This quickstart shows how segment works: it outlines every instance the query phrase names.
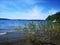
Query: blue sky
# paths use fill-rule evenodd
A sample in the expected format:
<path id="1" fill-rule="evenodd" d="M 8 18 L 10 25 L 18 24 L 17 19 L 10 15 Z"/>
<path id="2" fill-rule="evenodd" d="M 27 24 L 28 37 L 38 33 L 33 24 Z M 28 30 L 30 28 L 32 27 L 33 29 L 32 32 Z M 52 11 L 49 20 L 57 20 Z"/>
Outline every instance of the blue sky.
<path id="1" fill-rule="evenodd" d="M 40 19 L 44 20 L 45 19 L 50 15 L 60 11 L 60 0 L 0 0 L 0 18 L 4 18 L 15 19 Z"/>

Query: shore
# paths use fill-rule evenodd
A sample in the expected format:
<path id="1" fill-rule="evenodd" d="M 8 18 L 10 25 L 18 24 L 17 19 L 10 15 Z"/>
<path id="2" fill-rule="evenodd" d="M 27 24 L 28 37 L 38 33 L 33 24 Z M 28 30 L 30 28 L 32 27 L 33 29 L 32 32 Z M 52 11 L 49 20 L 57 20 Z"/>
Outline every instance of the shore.
<path id="1" fill-rule="evenodd" d="M 15 33 L 12 32 L 8 33 L 7 33 L 3 35 L 0 35 L 0 45 L 56 45 L 51 43 L 45 42 L 40 40 L 35 36 L 34 35 L 27 38 L 25 35 L 25 33 L 13 32 Z"/>

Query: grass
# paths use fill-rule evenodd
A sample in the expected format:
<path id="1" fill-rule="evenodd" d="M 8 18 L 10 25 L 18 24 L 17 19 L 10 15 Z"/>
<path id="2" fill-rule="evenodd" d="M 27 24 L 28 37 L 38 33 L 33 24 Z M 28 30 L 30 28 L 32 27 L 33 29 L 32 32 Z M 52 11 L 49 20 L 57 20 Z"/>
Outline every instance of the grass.
<path id="1" fill-rule="evenodd" d="M 37 28 L 36 25 L 34 23 L 30 23 L 29 25 L 25 25 L 25 27 L 23 29 L 26 32 L 25 35 L 26 35 L 26 39 L 16 39 L 16 40 L 9 40 L 10 41 L 2 42 L 2 43 L 0 43 L 0 45 L 56 45 L 52 43 L 44 42 L 44 41 L 42 41 L 36 38 L 34 35 L 35 33 L 32 33 L 33 34 L 31 37 L 29 37 L 30 34 L 28 32 L 30 32 L 28 30 L 30 30 L 31 32 L 33 31 L 36 32 L 37 31 Z M 45 35 L 46 34 L 47 37 L 50 37 L 50 30 L 49 29 L 51 29 L 51 32 L 54 32 L 55 30 L 53 31 L 52 26 L 50 24 L 49 25 L 46 25 L 47 27 L 46 27 L 48 31 L 48 32 L 47 31 L 46 32 L 43 32 L 43 35 Z M 41 29 L 44 29 L 45 28 L 44 25 L 42 25 L 41 24 L 37 26 L 39 27 L 38 30 L 41 28 Z M 17 28 L 15 30 L 20 30 L 21 28 Z M 49 42 L 50 40 L 48 40 Z M 55 34 L 53 35 L 54 36 Z M 7 33 L 8 34 L 8 33 Z M 40 38 L 40 37 L 39 37 Z M 48 38 L 49 39 L 49 38 Z M 46 41 L 46 40 L 45 41 Z"/>

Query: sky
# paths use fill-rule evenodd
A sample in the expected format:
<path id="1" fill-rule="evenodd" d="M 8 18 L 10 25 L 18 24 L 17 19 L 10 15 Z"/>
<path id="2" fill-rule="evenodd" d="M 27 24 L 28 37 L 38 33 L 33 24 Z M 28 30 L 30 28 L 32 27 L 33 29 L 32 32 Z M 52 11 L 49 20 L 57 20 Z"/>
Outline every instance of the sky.
<path id="1" fill-rule="evenodd" d="M 15 19 L 37 19 L 44 20 L 50 15 L 55 14 L 55 13 L 60 11 L 60 0 L 0 0 L 0 18 L 4 18 Z"/>

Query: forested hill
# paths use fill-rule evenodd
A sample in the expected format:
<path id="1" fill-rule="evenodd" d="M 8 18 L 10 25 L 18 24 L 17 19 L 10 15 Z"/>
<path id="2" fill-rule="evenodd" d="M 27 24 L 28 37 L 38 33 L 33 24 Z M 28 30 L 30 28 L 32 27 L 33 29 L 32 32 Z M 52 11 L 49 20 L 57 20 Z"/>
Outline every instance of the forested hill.
<path id="1" fill-rule="evenodd" d="M 52 15 L 50 15 L 45 19 L 48 21 L 52 21 L 57 20 L 55 21 L 60 21 L 60 12 L 58 12 Z"/>

